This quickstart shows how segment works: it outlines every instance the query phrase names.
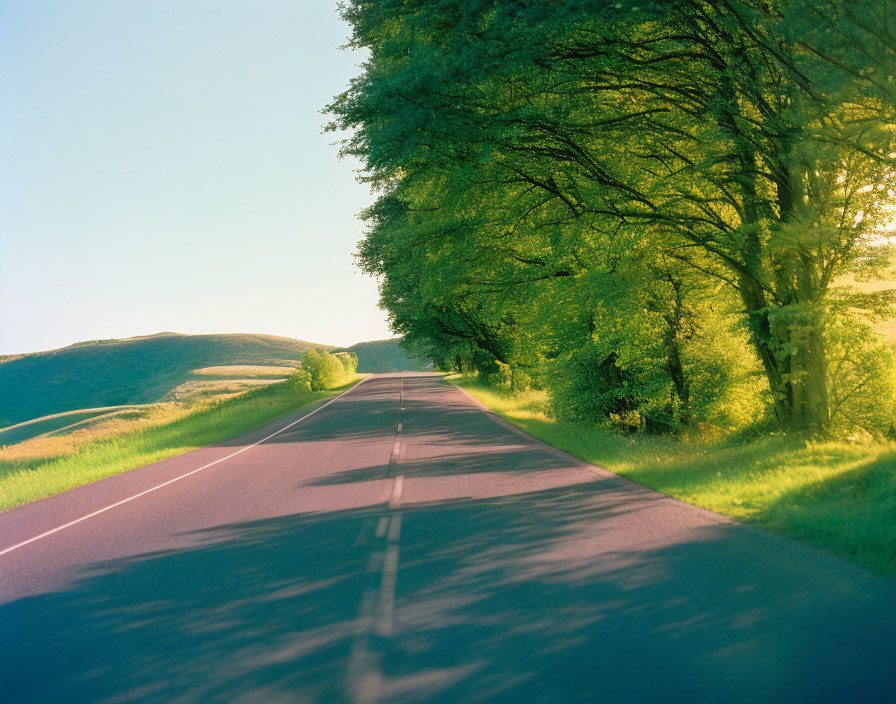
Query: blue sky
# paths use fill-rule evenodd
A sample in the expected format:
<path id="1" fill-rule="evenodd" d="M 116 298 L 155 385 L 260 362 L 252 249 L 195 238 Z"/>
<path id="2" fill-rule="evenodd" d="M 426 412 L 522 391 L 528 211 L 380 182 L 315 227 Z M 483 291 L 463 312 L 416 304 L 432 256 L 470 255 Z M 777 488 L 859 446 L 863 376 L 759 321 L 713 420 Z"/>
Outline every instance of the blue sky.
<path id="1" fill-rule="evenodd" d="M 363 232 L 356 214 L 373 200 L 366 186 L 354 182 L 356 164 L 338 160 L 333 134 L 322 134 L 322 109 L 357 71 L 363 56 L 338 48 L 349 35 L 330 0 L 65 0 L 3 0 L 0 4 L 0 354 L 53 348 L 82 340 L 175 331 L 187 333 L 246 332 L 275 334 L 339 345 L 391 336 L 377 302 L 376 283 L 353 267 L 353 251 Z"/>

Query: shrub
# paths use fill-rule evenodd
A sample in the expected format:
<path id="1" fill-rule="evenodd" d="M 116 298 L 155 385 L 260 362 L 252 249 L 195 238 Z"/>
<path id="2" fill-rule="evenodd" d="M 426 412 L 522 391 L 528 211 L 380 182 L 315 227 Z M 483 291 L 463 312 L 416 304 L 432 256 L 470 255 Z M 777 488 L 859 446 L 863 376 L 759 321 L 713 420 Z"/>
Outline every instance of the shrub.
<path id="1" fill-rule="evenodd" d="M 346 364 L 341 361 L 339 356 L 320 349 L 310 349 L 303 354 L 302 361 L 302 368 L 308 375 L 310 386 L 313 391 L 317 391 L 329 389 L 347 381 L 349 374 Z"/>
<path id="2" fill-rule="evenodd" d="M 342 365 L 345 374 L 350 375 L 354 374 L 356 372 L 358 364 L 358 358 L 356 354 L 352 352 L 340 352 L 335 354 L 335 355 Z"/>
<path id="3" fill-rule="evenodd" d="M 829 361 L 828 378 L 828 391 L 832 427 L 839 432 L 853 433 L 857 430 L 864 431 L 874 437 L 895 436 L 894 419 L 896 415 L 896 385 L 893 378 L 894 362 L 893 352 L 868 325 L 845 315 L 838 315 L 829 320 L 826 331 Z"/>
<path id="4" fill-rule="evenodd" d="M 592 422 L 605 421 L 613 416 L 628 416 L 637 406 L 629 374 L 618 365 L 618 357 L 613 351 L 608 355 L 594 345 L 589 345 L 574 351 L 553 364 L 549 378 L 549 385 L 552 392 L 552 410 L 557 417 L 566 420 Z"/>
<path id="5" fill-rule="evenodd" d="M 310 392 L 312 389 L 310 373 L 305 369 L 299 369 L 289 377 L 287 381 L 295 392 Z"/>

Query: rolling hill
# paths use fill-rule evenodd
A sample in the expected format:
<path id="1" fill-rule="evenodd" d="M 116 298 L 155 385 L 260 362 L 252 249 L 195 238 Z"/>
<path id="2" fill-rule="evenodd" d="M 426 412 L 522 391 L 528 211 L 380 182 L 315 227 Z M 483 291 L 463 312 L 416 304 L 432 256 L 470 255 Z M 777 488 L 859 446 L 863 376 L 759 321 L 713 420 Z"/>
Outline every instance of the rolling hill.
<path id="1" fill-rule="evenodd" d="M 358 343 L 348 348 L 347 351 L 354 352 L 358 357 L 359 363 L 357 372 L 362 373 L 382 373 L 404 371 L 425 371 L 431 369 L 431 365 L 424 360 L 411 356 L 404 348 L 400 347 L 400 339 L 391 339 Z"/>
<path id="2" fill-rule="evenodd" d="M 201 396 L 227 396 L 285 378 L 298 365 L 303 352 L 313 346 L 335 351 L 340 348 L 283 337 L 247 334 L 189 335 L 162 333 L 156 335 L 124 339 L 89 341 L 46 352 L 0 357 L 0 428 L 48 416 L 86 409 L 138 405 L 164 400 L 182 401 Z M 424 363 L 409 356 L 398 344 L 398 339 L 358 343 L 348 349 L 359 356 L 359 372 L 369 373 L 424 369 Z M 62 427 L 77 420 L 59 417 L 16 433 L 24 437 Z M 0 442 L 18 441 L 4 435 Z"/>
<path id="3" fill-rule="evenodd" d="M 226 365 L 251 365 L 296 367 L 303 352 L 310 347 L 336 348 L 288 338 L 263 335 L 186 335 L 163 333 L 146 337 L 86 342 L 55 350 L 11 357 L 0 363 L 0 427 L 52 414 L 88 408 L 141 404 L 157 401 L 182 384 L 194 378 L 193 370 Z"/>

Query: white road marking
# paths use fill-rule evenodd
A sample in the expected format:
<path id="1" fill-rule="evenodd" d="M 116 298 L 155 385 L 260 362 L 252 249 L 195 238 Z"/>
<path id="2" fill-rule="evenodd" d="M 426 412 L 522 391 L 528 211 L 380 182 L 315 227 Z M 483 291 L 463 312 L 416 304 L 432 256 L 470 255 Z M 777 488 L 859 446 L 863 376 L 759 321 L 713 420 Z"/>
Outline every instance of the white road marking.
<path id="1" fill-rule="evenodd" d="M 386 533 L 386 529 L 389 522 L 388 518 L 384 516 L 379 519 L 378 525 L 376 531 L 376 538 L 383 538 Z"/>
<path id="2" fill-rule="evenodd" d="M 392 633 L 393 625 L 393 616 L 399 553 L 399 546 L 395 544 L 390 544 L 387 549 L 384 562 L 380 595 L 376 632 L 380 636 L 388 636 Z"/>
<path id="3" fill-rule="evenodd" d="M 372 655 L 369 651 L 369 633 L 373 624 L 375 595 L 374 590 L 367 590 L 362 597 L 358 620 L 356 637 L 352 645 L 346 676 L 349 700 L 358 704 L 368 704 L 378 700 L 381 687 L 381 674 L 379 670 L 374 664 Z"/>
<path id="4" fill-rule="evenodd" d="M 56 533 L 139 498 L 234 457 L 267 441 L 322 410 L 332 403 L 360 386 L 369 377 L 366 377 L 350 389 L 335 397 L 304 416 L 260 440 L 219 459 L 122 500 L 109 505 L 26 540 L 6 548 L 0 551 L 1 556 Z"/>
<path id="5" fill-rule="evenodd" d="M 402 518 L 401 514 L 395 514 L 391 519 L 388 531 L 388 541 L 393 542 L 398 542 L 400 535 Z"/>
<path id="6" fill-rule="evenodd" d="M 388 505 L 390 509 L 398 508 L 403 488 L 403 482 L 404 478 L 403 475 L 397 475 L 394 480 L 392 491 Z"/>
<path id="7" fill-rule="evenodd" d="M 357 681 L 357 685 L 353 700 L 359 704 L 372 704 L 380 699 L 380 693 L 382 689 L 382 672 L 380 668 L 368 663 L 359 679 Z M 369 653 L 364 653 L 365 660 L 370 661 L 375 659 L 373 655 Z"/>
<path id="8" fill-rule="evenodd" d="M 388 636 L 393 632 L 394 610 L 402 516 L 398 514 L 379 518 L 375 534 L 377 538 L 387 538 L 386 551 L 376 550 L 370 555 L 367 566 L 368 573 L 382 570 L 380 587 L 377 596 L 373 590 L 369 590 L 363 595 L 359 621 L 360 628 L 352 647 L 347 674 L 347 689 L 350 701 L 356 704 L 374 704 L 379 701 L 383 686 L 383 676 L 380 653 L 370 648 L 369 636 L 371 632 L 381 636 Z M 394 476 L 388 505 L 390 509 L 398 508 L 403 488 L 403 475 Z M 399 420 L 389 463 L 393 464 L 398 461 L 401 449 L 401 438 L 402 424 Z M 400 413 L 403 408 L 403 385 L 404 379 L 402 375 L 399 390 Z"/>

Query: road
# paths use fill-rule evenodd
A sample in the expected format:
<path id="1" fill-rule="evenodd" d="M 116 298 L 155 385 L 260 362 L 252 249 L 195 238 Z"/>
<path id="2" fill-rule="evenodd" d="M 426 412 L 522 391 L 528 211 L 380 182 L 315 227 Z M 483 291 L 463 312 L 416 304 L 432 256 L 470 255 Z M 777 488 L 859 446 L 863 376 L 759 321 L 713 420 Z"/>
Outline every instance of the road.
<path id="1" fill-rule="evenodd" d="M 435 374 L 375 375 L 298 424 L 299 413 L 236 440 L 171 459 L 0 514 L 0 551 L 18 545 L 0 556 L 0 700 L 7 702 L 385 702 L 797 702 L 894 701 L 896 697 L 896 584 L 795 541 L 772 536 L 663 496 L 574 459 L 515 431 Z M 22 542 L 89 516 L 32 542 Z"/>

